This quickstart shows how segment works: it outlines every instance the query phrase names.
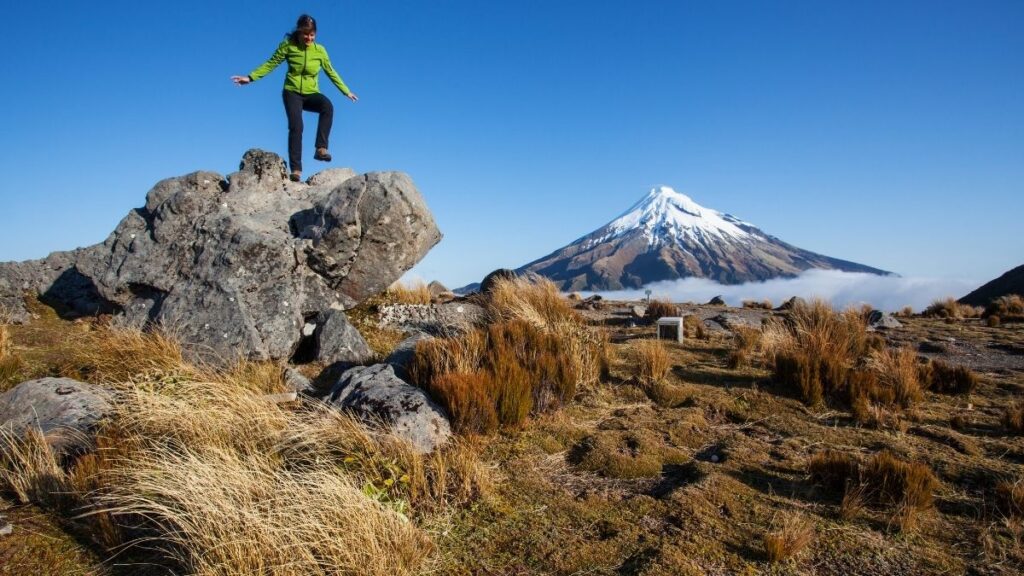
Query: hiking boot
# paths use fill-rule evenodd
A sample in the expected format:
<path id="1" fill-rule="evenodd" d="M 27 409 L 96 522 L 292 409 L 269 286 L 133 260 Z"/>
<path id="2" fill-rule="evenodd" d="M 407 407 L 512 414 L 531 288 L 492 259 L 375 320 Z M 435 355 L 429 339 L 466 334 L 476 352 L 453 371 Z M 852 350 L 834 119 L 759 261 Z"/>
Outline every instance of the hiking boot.
<path id="1" fill-rule="evenodd" d="M 332 160 L 332 156 L 331 155 L 326 148 L 318 148 L 314 155 L 314 159 L 321 161 L 328 162 Z"/>
<path id="2" fill-rule="evenodd" d="M 289 175 L 289 179 L 293 182 L 300 182 L 301 180 L 301 172 L 297 171 L 292 171 Z"/>

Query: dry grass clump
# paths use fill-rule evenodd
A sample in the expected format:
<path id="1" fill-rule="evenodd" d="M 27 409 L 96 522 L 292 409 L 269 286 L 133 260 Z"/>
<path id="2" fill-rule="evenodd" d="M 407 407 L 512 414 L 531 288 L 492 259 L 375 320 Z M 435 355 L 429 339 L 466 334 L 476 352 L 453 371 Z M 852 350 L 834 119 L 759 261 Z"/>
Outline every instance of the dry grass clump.
<path id="1" fill-rule="evenodd" d="M 773 307 L 771 300 L 766 299 L 762 301 L 746 300 L 742 301 L 742 308 L 771 310 Z"/>
<path id="2" fill-rule="evenodd" d="M 751 358 L 756 352 L 761 343 L 762 331 L 756 328 L 745 326 L 738 326 L 733 331 L 733 336 L 735 347 L 730 353 L 727 360 L 727 365 L 732 369 L 736 369 L 747 366 L 751 363 Z"/>
<path id="3" fill-rule="evenodd" d="M 1003 425 L 1006 430 L 1019 434 L 1024 434 L 1024 401 L 1019 401 L 1006 409 L 1003 415 L 1002 420 Z"/>
<path id="4" fill-rule="evenodd" d="M 684 331 L 685 332 L 684 336 L 688 338 L 694 338 L 703 340 L 708 338 L 708 332 L 703 321 L 700 317 L 694 314 L 690 314 L 683 317 Z"/>
<path id="5" fill-rule="evenodd" d="M 773 563 L 780 562 L 796 557 L 814 540 L 814 527 L 812 522 L 804 516 L 798 514 L 788 515 L 774 530 L 766 533 L 763 538 L 764 547 L 768 560 Z"/>
<path id="6" fill-rule="evenodd" d="M 1000 326 L 1001 322 L 1001 318 L 996 315 L 991 315 L 986 318 L 986 324 L 988 327 L 995 328 Z"/>
<path id="7" fill-rule="evenodd" d="M 788 328 L 790 337 L 772 343 L 773 371 L 776 380 L 795 388 L 806 403 L 810 405 L 820 404 L 826 397 L 841 399 L 845 391 L 847 374 L 867 348 L 866 324 L 860 314 L 855 311 L 836 313 L 827 302 L 816 300 L 809 303 L 799 302 L 791 309 Z"/>
<path id="8" fill-rule="evenodd" d="M 888 405 L 896 404 L 903 408 L 908 408 L 920 401 L 923 396 L 922 384 L 919 378 L 917 355 L 912 348 L 904 347 L 897 349 L 888 349 L 872 351 L 868 358 L 868 365 L 876 376 L 877 385 L 873 388 L 861 387 L 852 394 L 853 399 L 863 394 L 873 401 Z"/>
<path id="9" fill-rule="evenodd" d="M 531 282 L 521 279 L 503 279 L 495 282 L 487 305 L 492 324 L 455 337 L 420 341 L 409 371 L 411 381 L 429 392 L 452 413 L 459 414 L 457 425 L 462 431 L 485 433 L 492 431 L 490 410 L 482 406 L 485 398 L 491 403 L 499 426 L 519 427 L 530 414 L 557 408 L 572 399 L 578 385 L 594 385 L 607 368 L 607 343 L 603 335 L 590 330 L 549 280 Z M 460 374 L 446 379 L 445 374 Z"/>
<path id="10" fill-rule="evenodd" d="M 416 281 L 409 285 L 404 284 L 400 281 L 397 281 L 387 288 L 385 297 L 390 301 L 401 304 L 422 305 L 430 304 L 432 299 L 428 285 L 422 281 Z"/>
<path id="11" fill-rule="evenodd" d="M 22 362 L 19 356 L 13 352 L 13 345 L 8 326 L 4 323 L 0 323 L 0 391 L 3 391 L 17 380 L 22 368 Z"/>
<path id="12" fill-rule="evenodd" d="M 657 299 L 651 299 L 647 306 L 645 314 L 645 319 L 651 323 L 662 317 L 676 317 L 680 316 L 679 307 L 675 304 L 669 301 Z"/>
<path id="13" fill-rule="evenodd" d="M 1024 297 L 1017 294 L 1011 294 L 998 297 L 994 299 L 985 307 L 984 316 L 989 317 L 995 316 L 1002 319 L 1009 320 L 1020 320 L 1024 319 Z"/>
<path id="14" fill-rule="evenodd" d="M 633 346 L 633 361 L 634 377 L 642 387 L 654 386 L 662 382 L 667 375 L 671 367 L 670 359 L 666 348 L 661 340 L 640 340 Z"/>
<path id="15" fill-rule="evenodd" d="M 975 373 L 965 366 L 952 366 L 939 359 L 934 359 L 921 366 L 920 372 L 924 378 L 926 386 L 933 391 L 941 393 L 954 394 L 968 394 L 974 391 L 979 383 L 979 378 Z"/>
<path id="16" fill-rule="evenodd" d="M 1015 481 L 1001 481 L 996 484 L 995 490 L 997 507 L 1004 514 L 1010 517 L 1020 517 L 1024 516 L 1024 479 L 1019 479 Z"/>
<path id="17" fill-rule="evenodd" d="M 866 462 L 862 462 L 854 456 L 826 450 L 812 457 L 808 464 L 808 471 L 813 481 L 820 484 L 831 492 L 839 492 L 843 499 L 844 517 L 850 517 L 860 507 L 867 504 L 892 512 L 892 519 L 903 532 L 911 530 L 916 526 L 917 514 L 931 507 L 938 482 L 934 474 L 926 464 L 902 460 L 888 451 L 879 452 Z"/>
<path id="18" fill-rule="evenodd" d="M 959 303 L 955 299 L 950 297 L 950 298 L 935 300 L 922 312 L 923 316 L 954 319 L 973 318 L 977 318 L 981 316 L 983 312 L 982 308 Z"/>
<path id="19" fill-rule="evenodd" d="M 418 455 L 407 442 L 381 429 L 374 429 L 317 401 L 286 406 L 264 399 L 259 381 L 240 387 L 240 378 L 269 379 L 269 369 L 258 366 L 224 373 L 224 381 L 193 381 L 180 376 L 120 384 L 121 392 L 97 440 L 98 451 L 80 458 L 70 471 L 63 470 L 39 433 L 22 439 L 0 434 L 0 489 L 55 511 L 76 514 L 68 521 L 77 524 L 100 545 L 112 550 L 137 542 L 151 554 L 160 553 L 163 562 L 192 574 L 418 574 L 434 545 L 408 518 L 470 499 L 489 491 L 489 478 L 472 449 L 458 441 L 427 456 Z"/>

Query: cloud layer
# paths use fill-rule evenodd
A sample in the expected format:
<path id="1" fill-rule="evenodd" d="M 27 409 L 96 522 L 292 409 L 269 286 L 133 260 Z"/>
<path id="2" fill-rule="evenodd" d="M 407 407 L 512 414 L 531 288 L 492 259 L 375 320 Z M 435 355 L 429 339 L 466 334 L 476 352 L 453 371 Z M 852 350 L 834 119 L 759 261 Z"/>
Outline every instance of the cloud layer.
<path id="1" fill-rule="evenodd" d="M 645 298 L 645 290 L 650 289 L 652 297 L 679 302 L 705 302 L 717 295 L 722 296 L 729 305 L 738 306 L 745 300 L 771 300 L 776 306 L 795 295 L 806 299 L 817 298 L 828 300 L 837 308 L 868 303 L 879 310 L 894 311 L 909 305 L 918 312 L 935 300 L 948 297 L 960 298 L 981 284 L 977 281 L 965 279 L 883 276 L 864 273 L 852 273 L 830 270 L 809 270 L 794 278 L 771 280 L 734 285 L 724 285 L 707 279 L 693 278 L 653 283 L 641 289 L 603 292 L 598 292 L 605 298 L 616 300 L 637 300 Z"/>

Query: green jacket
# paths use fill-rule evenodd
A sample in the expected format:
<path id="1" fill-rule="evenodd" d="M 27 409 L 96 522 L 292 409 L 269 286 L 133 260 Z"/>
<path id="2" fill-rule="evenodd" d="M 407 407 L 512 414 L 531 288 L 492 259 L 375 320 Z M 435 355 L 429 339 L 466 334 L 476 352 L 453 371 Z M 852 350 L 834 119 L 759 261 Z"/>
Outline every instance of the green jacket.
<path id="1" fill-rule="evenodd" d="M 286 38 L 277 48 L 271 57 L 264 63 L 251 72 L 249 76 L 252 81 L 256 81 L 274 70 L 282 61 L 287 60 L 288 64 L 288 71 L 286 75 L 284 89 L 304 95 L 318 93 L 318 75 L 322 68 L 333 83 L 347 97 L 351 92 L 331 65 L 327 52 L 323 46 L 315 43 L 305 47 L 299 47 Z"/>

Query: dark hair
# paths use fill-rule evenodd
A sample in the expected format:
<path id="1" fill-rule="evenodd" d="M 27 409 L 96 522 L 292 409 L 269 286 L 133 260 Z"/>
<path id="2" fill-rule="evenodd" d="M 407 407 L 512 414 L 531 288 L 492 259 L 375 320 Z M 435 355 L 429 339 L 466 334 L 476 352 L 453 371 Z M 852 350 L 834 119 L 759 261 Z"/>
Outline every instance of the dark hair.
<path id="1" fill-rule="evenodd" d="M 294 30 L 288 34 L 288 36 L 293 44 L 300 44 L 300 35 L 310 31 L 316 32 L 317 28 L 316 22 L 314 18 L 306 14 L 302 14 L 298 19 Z"/>

